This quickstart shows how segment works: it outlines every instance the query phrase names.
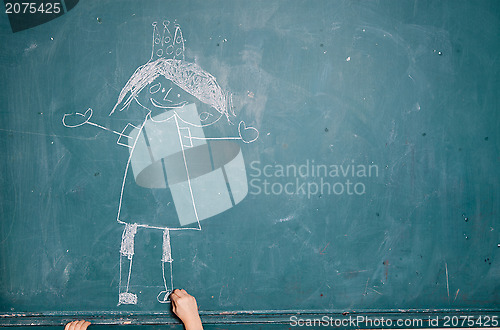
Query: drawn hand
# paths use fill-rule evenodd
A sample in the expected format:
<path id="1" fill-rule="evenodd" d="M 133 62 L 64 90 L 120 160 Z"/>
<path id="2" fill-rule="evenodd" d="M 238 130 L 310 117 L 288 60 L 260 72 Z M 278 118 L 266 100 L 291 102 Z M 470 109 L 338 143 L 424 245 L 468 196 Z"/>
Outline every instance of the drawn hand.
<path id="1" fill-rule="evenodd" d="M 257 138 L 258 138 L 259 134 L 258 130 L 253 127 L 249 126 L 246 126 L 245 122 L 242 120 L 239 124 L 238 129 L 239 135 L 243 142 L 248 143 L 254 142 Z"/>
<path id="2" fill-rule="evenodd" d="M 92 116 L 93 112 L 91 108 L 89 108 L 84 114 L 80 113 L 69 114 L 65 114 L 62 119 L 63 125 L 71 128 L 78 127 L 85 124 L 89 122 L 89 121 Z"/>
<path id="3" fill-rule="evenodd" d="M 180 318 L 184 325 L 186 330 L 190 330 L 203 329 L 202 325 L 201 320 L 198 313 L 198 307 L 195 298 L 187 293 L 184 289 L 176 289 L 171 293 L 170 298 L 172 302 L 172 309 L 175 314 Z"/>
<path id="4" fill-rule="evenodd" d="M 73 321 L 69 323 L 66 324 L 65 329 L 66 330 L 86 330 L 87 328 L 91 323 L 87 321 L 83 320 L 76 320 L 78 321 Z"/>

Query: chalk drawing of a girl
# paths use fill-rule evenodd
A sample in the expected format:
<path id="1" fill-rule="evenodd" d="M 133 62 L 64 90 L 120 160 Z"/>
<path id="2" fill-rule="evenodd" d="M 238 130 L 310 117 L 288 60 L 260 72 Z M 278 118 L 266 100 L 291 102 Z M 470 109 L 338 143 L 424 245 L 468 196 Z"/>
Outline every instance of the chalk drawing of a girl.
<path id="1" fill-rule="evenodd" d="M 231 96 L 223 91 L 213 76 L 195 64 L 184 60 L 184 41 L 179 25 L 163 21 L 163 33 L 159 32 L 157 23 L 153 23 L 153 44 L 151 58 L 146 64 L 138 67 L 121 91 L 110 115 L 130 110 L 131 104 L 136 106 L 143 119 L 138 125 L 127 124 L 121 132 L 113 131 L 90 121 L 93 109 L 88 109 L 85 113 L 67 114 L 63 116 L 63 124 L 69 128 L 88 124 L 113 132 L 119 136 L 117 143 L 129 149 L 129 155 L 123 178 L 116 221 L 124 226 L 120 251 L 120 265 L 119 304 L 137 304 L 137 295 L 129 291 L 131 277 L 135 235 L 140 227 L 163 231 L 162 256 L 161 260 L 164 289 L 156 296 L 160 303 L 168 302 L 169 293 L 173 290 L 172 258 L 170 232 L 181 230 L 201 230 L 200 221 L 220 213 L 239 203 L 248 193 L 247 178 L 242 154 L 238 144 L 233 141 L 238 140 L 248 143 L 258 139 L 258 131 L 252 127 L 247 127 L 243 121 L 238 125 L 238 137 L 205 137 L 203 128 L 214 124 L 223 118 L 229 122 L 233 114 L 231 108 Z"/>

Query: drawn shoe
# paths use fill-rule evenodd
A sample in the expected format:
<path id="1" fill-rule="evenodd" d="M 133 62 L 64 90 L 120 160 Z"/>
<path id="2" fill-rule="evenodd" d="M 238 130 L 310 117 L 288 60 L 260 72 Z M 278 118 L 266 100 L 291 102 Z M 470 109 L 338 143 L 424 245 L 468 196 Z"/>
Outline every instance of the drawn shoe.
<path id="1" fill-rule="evenodd" d="M 126 292 L 119 294 L 119 301 L 118 305 L 125 304 L 137 304 L 137 295 L 132 293 Z"/>
<path id="2" fill-rule="evenodd" d="M 158 302 L 163 303 L 169 303 L 170 301 L 169 296 L 170 298 L 171 291 L 162 291 L 158 294 L 157 298 Z"/>

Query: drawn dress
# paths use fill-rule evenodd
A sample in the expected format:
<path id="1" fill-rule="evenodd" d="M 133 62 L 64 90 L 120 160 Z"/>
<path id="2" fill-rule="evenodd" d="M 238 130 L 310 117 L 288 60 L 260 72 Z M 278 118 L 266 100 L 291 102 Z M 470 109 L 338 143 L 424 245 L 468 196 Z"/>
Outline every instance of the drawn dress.
<path id="1" fill-rule="evenodd" d="M 198 228 L 200 221 L 225 211 L 243 200 L 248 191 L 246 172 L 243 158 L 239 145 L 232 141 L 220 139 L 210 141 L 206 140 L 195 104 L 191 104 L 151 117 L 151 112 L 148 113 L 142 125 L 133 128 L 129 135 L 127 143 L 130 153 L 123 180 L 117 218 L 120 222 L 161 229 L 191 226 Z"/>

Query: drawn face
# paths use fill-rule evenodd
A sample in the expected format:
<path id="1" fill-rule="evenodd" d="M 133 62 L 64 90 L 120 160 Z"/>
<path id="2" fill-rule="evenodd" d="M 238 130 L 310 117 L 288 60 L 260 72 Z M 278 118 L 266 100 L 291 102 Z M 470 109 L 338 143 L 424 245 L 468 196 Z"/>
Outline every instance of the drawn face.
<path id="1" fill-rule="evenodd" d="M 148 86 L 149 95 L 149 104 L 151 104 L 153 109 L 162 109 L 162 111 L 166 111 L 174 109 L 179 108 L 189 103 L 193 103 L 195 101 L 193 96 L 188 93 L 165 78 L 160 76 Z"/>
<path id="2" fill-rule="evenodd" d="M 222 115 L 214 109 L 207 105 L 202 103 L 195 97 L 173 83 L 169 80 L 162 76 L 160 76 L 148 86 L 144 89 L 147 90 L 146 97 L 149 99 L 145 102 L 150 106 L 147 107 L 155 113 L 160 113 L 181 108 L 185 105 L 195 103 L 199 114 L 199 118 L 202 126 L 207 126 L 216 122 Z M 180 118 L 189 123 L 189 121 L 183 119 L 181 113 L 177 112 L 177 114 Z"/>

